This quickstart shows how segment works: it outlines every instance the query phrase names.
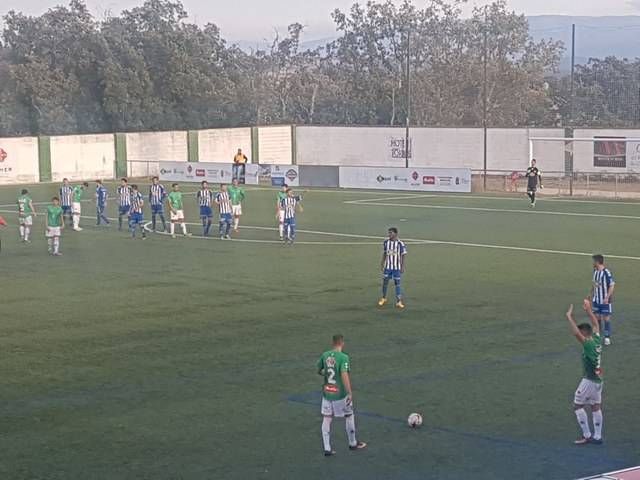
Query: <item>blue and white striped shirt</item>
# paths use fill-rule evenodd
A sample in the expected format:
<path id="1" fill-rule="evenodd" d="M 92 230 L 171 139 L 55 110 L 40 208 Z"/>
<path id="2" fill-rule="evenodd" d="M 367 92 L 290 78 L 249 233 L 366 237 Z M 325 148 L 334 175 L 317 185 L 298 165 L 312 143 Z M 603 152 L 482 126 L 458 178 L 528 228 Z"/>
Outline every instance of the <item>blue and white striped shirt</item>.
<path id="1" fill-rule="evenodd" d="M 300 196 L 295 196 L 291 197 L 287 196 L 288 197 L 283 198 L 280 203 L 282 210 L 284 210 L 284 219 L 294 219 L 296 215 L 296 207 L 300 201 L 301 203 L 302 197 Z"/>
<path id="2" fill-rule="evenodd" d="M 383 250 L 385 257 L 384 268 L 388 270 L 401 270 L 403 260 L 403 256 L 407 254 L 407 251 L 405 243 L 399 240 L 392 240 L 388 239 L 383 242 Z"/>
<path id="3" fill-rule="evenodd" d="M 73 187 L 69 185 L 63 185 L 60 189 L 59 194 L 60 192 L 60 196 L 61 204 L 63 207 L 67 207 L 71 206 L 72 202 L 72 199 Z"/>
<path id="4" fill-rule="evenodd" d="M 220 214 L 232 214 L 232 207 L 230 199 L 228 192 L 218 192 L 215 197 L 217 203 L 219 207 Z"/>
<path id="5" fill-rule="evenodd" d="M 213 202 L 214 195 L 212 191 L 208 189 L 204 190 L 201 190 L 197 192 L 197 199 L 200 207 L 211 207 Z"/>
<path id="6" fill-rule="evenodd" d="M 156 206 L 162 205 L 167 195 L 165 187 L 161 184 L 153 184 L 150 186 L 149 201 L 151 205 Z"/>
<path id="7" fill-rule="evenodd" d="M 127 185 L 128 186 L 120 186 L 117 188 L 117 192 L 119 200 L 119 207 L 127 207 L 131 205 L 131 198 L 132 194 L 131 187 Z"/>
<path id="8" fill-rule="evenodd" d="M 613 276 L 609 269 L 605 268 L 601 270 L 595 269 L 593 276 L 593 294 L 592 301 L 596 304 L 604 304 L 604 300 L 610 287 L 616 283 Z M 609 298 L 609 303 L 611 303 L 613 299 Z"/>
<path id="9" fill-rule="evenodd" d="M 107 202 L 108 195 L 108 191 L 104 185 L 101 185 L 96 187 L 96 201 L 99 206 L 105 206 Z"/>
<path id="10" fill-rule="evenodd" d="M 144 202 L 143 195 L 139 192 L 132 192 L 130 198 L 131 205 L 130 212 L 133 213 L 143 213 L 143 206 Z"/>

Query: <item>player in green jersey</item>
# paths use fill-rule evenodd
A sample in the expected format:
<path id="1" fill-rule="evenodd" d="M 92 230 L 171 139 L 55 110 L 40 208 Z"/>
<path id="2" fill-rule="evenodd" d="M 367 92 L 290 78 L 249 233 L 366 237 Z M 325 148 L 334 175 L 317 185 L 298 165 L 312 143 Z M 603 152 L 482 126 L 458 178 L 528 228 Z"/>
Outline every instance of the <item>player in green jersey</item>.
<path id="1" fill-rule="evenodd" d="M 52 204 L 47 207 L 46 218 L 46 224 L 45 235 L 47 239 L 49 255 L 60 256 L 62 255 L 59 250 L 61 232 L 64 228 L 63 214 L 63 210 L 60 205 L 60 201 L 58 197 L 53 197 Z"/>
<path id="2" fill-rule="evenodd" d="M 350 363 L 349 356 L 343 352 L 344 340 L 343 335 L 333 335 L 332 349 L 323 353 L 317 364 L 318 372 L 324 379 L 322 391 L 322 398 L 321 413 L 323 417 L 322 428 L 323 447 L 325 456 L 330 456 L 336 453 L 331 449 L 330 438 L 330 430 L 333 417 L 345 418 L 349 449 L 356 450 L 365 448 L 367 444 L 356 440 L 356 431 L 353 407 L 353 396 L 350 379 Z"/>
<path id="3" fill-rule="evenodd" d="M 279 234 L 280 240 L 284 240 L 284 209 L 282 206 L 282 200 L 287 198 L 288 185 L 284 184 L 281 190 L 277 193 L 276 208 L 276 218 L 278 222 L 279 230 Z"/>
<path id="4" fill-rule="evenodd" d="M 240 217 L 242 216 L 242 203 L 246 197 L 244 189 L 239 186 L 239 180 L 235 177 L 232 182 L 232 186 L 228 188 L 228 192 L 232 205 L 232 210 L 234 219 L 233 224 L 234 232 L 238 232 L 239 226 Z"/>
<path id="5" fill-rule="evenodd" d="M 30 233 L 33 222 L 33 218 L 37 215 L 31 198 L 27 189 L 22 189 L 20 195 L 17 200 L 20 238 L 23 243 L 30 243 Z"/>
<path id="6" fill-rule="evenodd" d="M 172 191 L 168 194 L 167 199 L 169 205 L 171 222 L 170 227 L 170 232 L 172 237 L 175 238 L 175 224 L 179 222 L 184 236 L 191 236 L 187 231 L 184 215 L 183 199 L 183 195 L 177 183 L 172 184 Z"/>
<path id="7" fill-rule="evenodd" d="M 81 212 L 81 203 L 84 191 L 89 186 L 87 182 L 83 182 L 82 184 L 73 187 L 72 196 L 72 207 L 73 229 L 75 231 L 80 231 L 83 229 L 79 226 L 80 224 Z"/>
<path id="8" fill-rule="evenodd" d="M 575 393 L 574 402 L 575 415 L 582 431 L 582 437 L 575 441 L 575 445 L 596 444 L 602 444 L 602 437 L 603 415 L 601 408 L 602 403 L 603 375 L 601 366 L 602 340 L 600 335 L 599 322 L 592 310 L 590 299 L 586 298 L 583 303 L 583 308 L 590 318 L 591 323 L 583 323 L 578 325 L 573 317 L 573 304 L 569 308 L 566 315 L 573 334 L 582 346 L 583 377 Z M 590 428 L 587 413 L 585 409 L 586 404 L 591 407 L 594 427 L 593 437 Z"/>

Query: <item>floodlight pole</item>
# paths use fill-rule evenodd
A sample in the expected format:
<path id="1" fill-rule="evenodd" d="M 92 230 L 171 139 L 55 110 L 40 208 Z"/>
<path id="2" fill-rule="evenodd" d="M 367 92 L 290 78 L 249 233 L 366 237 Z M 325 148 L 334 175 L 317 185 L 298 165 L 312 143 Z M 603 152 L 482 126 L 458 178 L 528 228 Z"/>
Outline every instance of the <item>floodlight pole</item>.
<path id="1" fill-rule="evenodd" d="M 485 4 L 484 14 L 483 51 L 483 190 L 486 191 L 487 187 L 487 158 L 488 154 L 487 149 L 487 139 L 488 135 L 487 126 L 488 106 L 487 89 L 487 74 L 488 61 L 487 57 L 488 53 L 488 42 L 487 19 L 487 7 Z"/>
<path id="2" fill-rule="evenodd" d="M 411 31 L 409 26 L 407 30 L 407 38 L 406 61 L 406 119 L 405 142 L 404 148 L 405 152 L 405 168 L 409 168 L 410 146 L 410 127 L 411 105 L 411 93 L 410 72 L 411 74 L 410 65 L 410 36 Z"/>

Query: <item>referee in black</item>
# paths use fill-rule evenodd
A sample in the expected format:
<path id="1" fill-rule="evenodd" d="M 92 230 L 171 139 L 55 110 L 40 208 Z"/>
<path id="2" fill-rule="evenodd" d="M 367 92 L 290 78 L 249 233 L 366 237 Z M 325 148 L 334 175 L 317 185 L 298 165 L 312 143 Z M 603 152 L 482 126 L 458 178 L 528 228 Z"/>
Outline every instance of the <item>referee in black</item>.
<path id="1" fill-rule="evenodd" d="M 525 176 L 527 179 L 527 195 L 530 199 L 531 203 L 529 207 L 534 208 L 536 204 L 536 194 L 538 187 L 543 188 L 541 171 L 537 168 L 536 163 L 536 159 L 532 159 L 531 165 L 527 170 Z"/>

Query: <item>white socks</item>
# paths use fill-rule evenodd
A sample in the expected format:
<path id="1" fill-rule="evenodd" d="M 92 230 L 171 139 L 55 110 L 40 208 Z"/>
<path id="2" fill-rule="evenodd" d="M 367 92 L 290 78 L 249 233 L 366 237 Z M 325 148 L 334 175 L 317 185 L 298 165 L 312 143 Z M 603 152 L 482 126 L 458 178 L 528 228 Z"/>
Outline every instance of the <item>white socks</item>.
<path id="1" fill-rule="evenodd" d="M 280 237 L 284 237 L 284 226 L 281 222 L 279 225 L 279 233 Z"/>
<path id="2" fill-rule="evenodd" d="M 580 427 L 584 438 L 591 438 L 591 433 L 589 425 L 588 418 L 587 414 L 583 407 L 575 411 L 575 414 Z"/>
<path id="3" fill-rule="evenodd" d="M 73 228 L 75 229 L 79 228 L 80 216 L 79 214 L 73 214 Z"/>
<path id="4" fill-rule="evenodd" d="M 233 226 L 234 230 L 237 230 L 239 226 L 239 219 L 237 216 L 234 220 L 234 222 Z"/>
<path id="5" fill-rule="evenodd" d="M 25 241 L 29 241 L 30 232 L 30 228 L 29 226 L 25 226 L 24 229 L 24 239 Z"/>
<path id="6" fill-rule="evenodd" d="M 595 440 L 599 440 L 602 438 L 603 418 L 603 414 L 601 410 L 592 412 L 594 427 L 594 434 L 593 436 Z"/>
<path id="7" fill-rule="evenodd" d="M 174 235 L 175 233 L 175 223 L 172 222 L 170 225 L 170 231 L 171 235 Z"/>
<path id="8" fill-rule="evenodd" d="M 52 238 L 48 238 L 47 240 L 48 246 L 48 252 L 51 253 L 53 252 L 52 246 L 53 244 L 53 240 Z"/>
<path id="9" fill-rule="evenodd" d="M 345 418 L 345 423 L 346 429 L 349 445 L 353 447 L 357 445 L 356 435 L 355 420 L 354 415 L 351 415 Z"/>
<path id="10" fill-rule="evenodd" d="M 19 226 L 20 238 L 21 240 L 25 240 L 25 227 L 22 225 Z"/>
<path id="11" fill-rule="evenodd" d="M 60 241 L 59 237 L 55 237 L 51 238 L 47 239 L 49 253 L 58 254 L 59 252 Z"/>
<path id="12" fill-rule="evenodd" d="M 185 223 L 181 223 L 181 227 L 182 229 L 183 235 L 187 235 L 187 230 L 186 225 Z"/>
<path id="13" fill-rule="evenodd" d="M 322 425 L 321 431 L 322 429 L 322 434 L 324 451 L 329 452 L 331 451 L 330 438 L 330 430 L 332 421 L 332 417 L 323 416 L 323 420 Z"/>

